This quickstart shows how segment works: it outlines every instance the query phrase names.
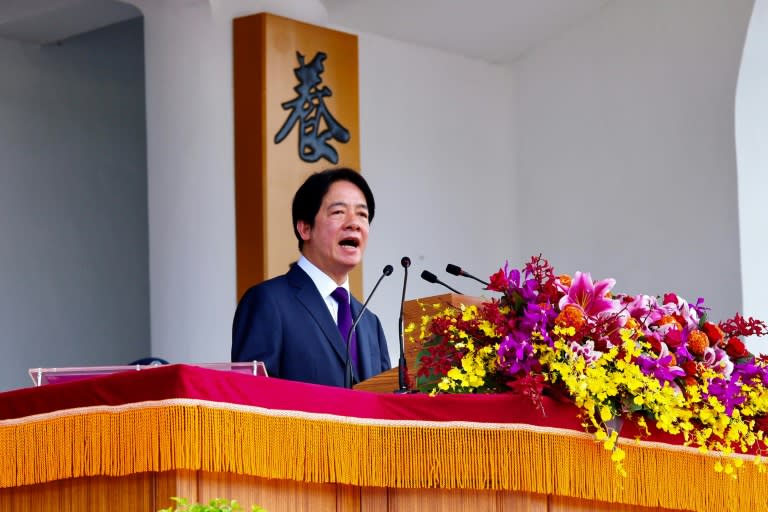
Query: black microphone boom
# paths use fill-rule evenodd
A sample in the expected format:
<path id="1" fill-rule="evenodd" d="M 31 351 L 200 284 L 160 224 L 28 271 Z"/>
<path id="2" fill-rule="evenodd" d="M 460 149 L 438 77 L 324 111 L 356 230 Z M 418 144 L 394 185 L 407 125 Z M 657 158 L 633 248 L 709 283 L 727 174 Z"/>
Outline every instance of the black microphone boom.
<path id="1" fill-rule="evenodd" d="M 447 284 L 439 280 L 435 275 L 430 272 L 425 270 L 421 273 L 421 277 L 425 280 L 431 283 L 436 283 L 441 285 L 447 288 L 453 292 L 457 294 L 462 294 L 461 292 L 453 288 Z"/>
<path id="2" fill-rule="evenodd" d="M 365 301 L 360 311 L 354 319 L 351 327 L 346 339 L 345 377 L 345 388 L 350 389 L 352 388 L 353 375 L 350 352 L 350 344 L 352 335 L 355 331 L 357 325 L 367 308 L 368 304 L 384 277 L 391 275 L 393 271 L 392 265 L 386 265 L 383 269 L 382 274 L 377 281 L 371 292 Z"/>
<path id="3" fill-rule="evenodd" d="M 448 264 L 445 270 L 450 274 L 457 276 L 467 277 L 479 282 L 487 287 L 489 283 L 474 276 L 465 271 L 460 267 L 452 264 Z"/>
<path id="4" fill-rule="evenodd" d="M 407 382 L 407 363 L 405 358 L 404 339 L 404 306 L 408 273 L 408 269 L 411 264 L 411 259 L 406 256 L 401 259 L 401 264 L 404 270 L 404 275 L 399 320 L 399 351 L 398 374 L 398 380 L 399 388 L 394 392 L 403 394 L 410 392 Z"/>

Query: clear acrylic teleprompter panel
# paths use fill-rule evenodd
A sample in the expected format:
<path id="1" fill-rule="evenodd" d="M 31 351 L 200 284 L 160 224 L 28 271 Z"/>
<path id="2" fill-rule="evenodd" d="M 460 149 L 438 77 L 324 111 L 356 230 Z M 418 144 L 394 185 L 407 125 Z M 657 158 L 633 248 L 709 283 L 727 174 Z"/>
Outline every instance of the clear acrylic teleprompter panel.
<path id="1" fill-rule="evenodd" d="M 48 384 L 54 384 L 67 382 L 128 371 L 144 371 L 163 365 L 152 364 L 146 365 L 101 366 L 91 367 L 45 368 L 31 368 L 28 372 L 35 386 L 40 386 Z M 254 362 L 198 363 L 190 365 L 206 368 L 252 375 L 268 376 L 266 368 L 263 362 L 253 361 Z"/>

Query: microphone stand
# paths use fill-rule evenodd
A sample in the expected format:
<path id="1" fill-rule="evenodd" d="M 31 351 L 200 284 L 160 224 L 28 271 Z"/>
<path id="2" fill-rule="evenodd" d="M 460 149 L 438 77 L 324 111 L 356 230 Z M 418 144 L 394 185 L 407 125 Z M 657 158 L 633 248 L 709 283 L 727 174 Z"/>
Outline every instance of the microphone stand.
<path id="1" fill-rule="evenodd" d="M 422 279 L 434 284 L 435 283 L 439 284 L 445 287 L 454 293 L 461 295 L 463 294 L 461 292 L 453 288 L 447 284 L 438 279 L 434 274 L 428 271 L 424 270 L 421 274 Z"/>
<path id="2" fill-rule="evenodd" d="M 412 261 L 406 256 L 401 259 L 401 264 L 404 270 L 404 275 L 399 320 L 399 351 L 398 374 L 398 381 L 399 387 L 393 392 L 397 394 L 403 394 L 414 393 L 415 391 L 409 389 L 408 384 L 408 373 L 407 362 L 405 357 L 404 338 L 404 306 L 406 289 L 408 274 L 408 268 Z"/>
<path id="3" fill-rule="evenodd" d="M 478 278 L 471 274 L 465 271 L 461 268 L 457 266 L 449 263 L 446 267 L 446 272 L 456 276 L 460 276 L 470 278 L 486 286 L 490 286 L 488 282 Z"/>
<path id="4" fill-rule="evenodd" d="M 391 275 L 393 271 L 393 267 L 390 265 L 386 265 L 383 270 L 381 275 L 365 301 L 360 311 L 354 320 L 346 339 L 345 373 L 344 387 L 348 389 L 352 389 L 353 375 L 352 365 L 351 363 L 350 348 L 351 339 L 356 327 L 367 308 L 368 304 L 384 277 Z"/>

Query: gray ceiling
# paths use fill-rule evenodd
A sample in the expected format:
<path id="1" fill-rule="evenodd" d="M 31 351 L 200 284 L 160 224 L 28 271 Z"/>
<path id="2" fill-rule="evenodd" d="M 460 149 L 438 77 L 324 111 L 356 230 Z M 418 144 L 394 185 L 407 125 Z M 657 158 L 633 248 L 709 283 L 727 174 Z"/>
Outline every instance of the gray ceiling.
<path id="1" fill-rule="evenodd" d="M 43 44 L 62 40 L 79 34 L 97 29 L 141 15 L 140 11 L 131 5 L 109 0 L 0 0 L 0 37 L 36 44 Z"/>
<path id="2" fill-rule="evenodd" d="M 605 6 L 611 0 L 322 0 L 327 7 L 330 23 L 391 38 L 495 63 L 510 64 L 532 47 L 566 30 Z"/>
<path id="3" fill-rule="evenodd" d="M 370 33 L 495 63 L 510 64 L 532 47 L 563 32 L 605 6 L 610 0 L 322 0 L 326 7 L 330 24 L 351 30 Z M 0 37 L 42 45 L 142 15 L 139 10 L 128 4 L 111 0 L 0 0 Z"/>

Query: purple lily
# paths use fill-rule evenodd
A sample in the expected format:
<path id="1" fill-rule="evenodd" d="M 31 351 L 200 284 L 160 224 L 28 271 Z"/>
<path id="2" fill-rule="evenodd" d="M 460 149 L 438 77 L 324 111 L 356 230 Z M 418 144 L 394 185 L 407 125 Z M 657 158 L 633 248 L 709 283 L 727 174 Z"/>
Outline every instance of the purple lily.
<path id="1" fill-rule="evenodd" d="M 685 371 L 681 368 L 677 366 L 669 366 L 672 360 L 672 356 L 668 354 L 656 359 L 643 355 L 639 356 L 636 361 L 645 375 L 652 375 L 661 382 L 672 382 L 675 378 L 685 376 Z"/>
<path id="2" fill-rule="evenodd" d="M 513 376 L 522 373 L 529 373 L 533 368 L 537 361 L 533 356 L 533 346 L 530 339 L 518 332 L 512 332 L 505 337 L 500 344 L 498 352 L 500 367 L 509 375 Z"/>
<path id="3" fill-rule="evenodd" d="M 726 414 L 731 417 L 734 407 L 746 401 L 746 397 L 741 394 L 741 384 L 738 380 L 733 378 L 729 379 L 717 378 L 710 381 L 708 387 L 708 392 L 704 395 L 705 397 L 714 396 L 724 405 Z"/>
<path id="4" fill-rule="evenodd" d="M 753 359 L 735 365 L 732 375 L 732 379 L 741 378 L 742 382 L 751 383 L 757 380 L 764 386 L 768 386 L 768 368 L 756 365 Z"/>
<path id="5" fill-rule="evenodd" d="M 547 304 L 527 303 L 524 314 L 519 324 L 519 329 L 523 335 L 529 338 L 532 332 L 537 331 L 541 333 L 543 340 L 547 342 L 550 346 L 553 344 L 548 330 L 548 326 L 552 325 L 557 313 L 551 305 Z"/>

